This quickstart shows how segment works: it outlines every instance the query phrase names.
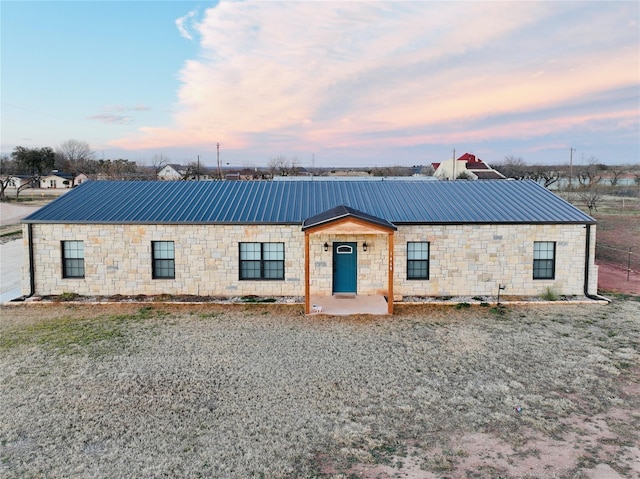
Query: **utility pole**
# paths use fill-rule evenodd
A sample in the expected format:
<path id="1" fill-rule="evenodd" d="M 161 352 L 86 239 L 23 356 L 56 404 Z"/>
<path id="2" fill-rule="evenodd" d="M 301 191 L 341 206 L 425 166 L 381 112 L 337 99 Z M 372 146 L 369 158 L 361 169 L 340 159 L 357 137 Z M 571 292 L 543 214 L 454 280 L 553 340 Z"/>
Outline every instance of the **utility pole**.
<path id="1" fill-rule="evenodd" d="M 200 159 L 198 154 L 197 157 L 197 172 L 196 177 L 197 175 L 197 181 L 199 181 L 200 171 Z"/>
<path id="2" fill-rule="evenodd" d="M 570 147 L 570 155 L 569 174 L 569 192 L 571 192 L 572 188 L 572 176 L 573 178 L 572 169 L 572 155 L 576 148 Z"/>
<path id="3" fill-rule="evenodd" d="M 222 180 L 222 175 L 220 159 L 220 144 L 218 141 L 217 146 L 217 163 L 219 179 Z"/>
<path id="4" fill-rule="evenodd" d="M 455 147 L 453 150 L 453 164 L 452 171 L 453 171 L 452 178 L 450 179 L 455 180 L 456 178 L 456 160 Z"/>

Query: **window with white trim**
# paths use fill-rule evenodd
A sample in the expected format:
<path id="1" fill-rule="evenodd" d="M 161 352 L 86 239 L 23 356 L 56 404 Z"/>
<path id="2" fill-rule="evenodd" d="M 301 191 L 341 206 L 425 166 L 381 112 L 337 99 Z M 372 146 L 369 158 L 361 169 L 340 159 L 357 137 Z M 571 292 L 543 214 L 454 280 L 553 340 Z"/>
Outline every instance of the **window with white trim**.
<path id="1" fill-rule="evenodd" d="M 556 243 L 547 241 L 534 241 L 533 268 L 533 279 L 555 279 L 555 251 Z"/>
<path id="2" fill-rule="evenodd" d="M 407 242 L 407 279 L 429 279 L 429 242 Z"/>
<path id="3" fill-rule="evenodd" d="M 240 280 L 284 280 L 284 243 L 239 243 L 240 255 Z"/>
<path id="4" fill-rule="evenodd" d="M 175 279 L 175 249 L 173 241 L 152 241 L 152 279 Z"/>
<path id="5" fill-rule="evenodd" d="M 62 241 L 62 272 L 63 278 L 84 278 L 85 273 L 84 264 L 84 241 Z"/>

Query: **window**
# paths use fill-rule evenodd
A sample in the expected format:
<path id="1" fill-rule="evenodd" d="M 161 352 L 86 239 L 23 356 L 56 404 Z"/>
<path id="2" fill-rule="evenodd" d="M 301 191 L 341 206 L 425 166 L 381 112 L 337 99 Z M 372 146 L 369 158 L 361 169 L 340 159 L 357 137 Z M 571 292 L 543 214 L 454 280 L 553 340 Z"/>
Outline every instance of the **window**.
<path id="1" fill-rule="evenodd" d="M 83 241 L 62 241 L 62 254 L 63 278 L 84 278 L 85 273 L 84 270 L 84 245 Z"/>
<path id="2" fill-rule="evenodd" d="M 259 280 L 284 280 L 284 243 L 240 243 L 240 280 L 247 280 L 254 279 Z"/>
<path id="3" fill-rule="evenodd" d="M 534 242 L 533 271 L 533 279 L 554 279 L 555 275 L 555 242 Z"/>
<path id="4" fill-rule="evenodd" d="M 175 279 L 175 262 L 174 241 L 154 241 L 152 244 L 152 253 L 153 257 L 152 266 L 152 275 L 153 279 Z"/>
<path id="5" fill-rule="evenodd" d="M 429 242 L 407 242 L 407 279 L 429 279 Z"/>

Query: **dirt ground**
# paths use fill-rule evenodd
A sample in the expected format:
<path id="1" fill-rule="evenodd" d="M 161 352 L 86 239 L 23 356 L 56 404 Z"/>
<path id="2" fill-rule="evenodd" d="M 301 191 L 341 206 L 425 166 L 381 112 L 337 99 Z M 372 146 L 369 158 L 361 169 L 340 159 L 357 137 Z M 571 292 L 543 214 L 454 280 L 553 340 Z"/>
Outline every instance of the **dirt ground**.
<path id="1" fill-rule="evenodd" d="M 619 265 L 600 262 L 597 263 L 599 267 L 598 274 L 598 288 L 600 293 L 605 295 L 611 292 L 640 295 L 640 271 L 633 271 L 628 274 L 626 269 Z"/>
<path id="2" fill-rule="evenodd" d="M 593 216 L 598 220 L 597 229 L 597 241 L 596 258 L 599 269 L 598 286 L 601 293 L 615 292 L 631 294 L 640 294 L 640 200 L 636 198 L 625 198 L 624 204 L 621 198 L 609 197 Z M 628 251 L 632 251 L 629 278 L 627 280 L 627 270 L 629 258 Z"/>
<path id="3" fill-rule="evenodd" d="M 399 305 L 393 317 L 351 317 L 303 316 L 301 305 L 36 304 L 0 307 L 0 477 L 140 477 L 444 479 L 473 478 L 640 478 L 640 302 L 637 297 L 590 305 L 557 304 L 498 307 L 415 306 Z"/>

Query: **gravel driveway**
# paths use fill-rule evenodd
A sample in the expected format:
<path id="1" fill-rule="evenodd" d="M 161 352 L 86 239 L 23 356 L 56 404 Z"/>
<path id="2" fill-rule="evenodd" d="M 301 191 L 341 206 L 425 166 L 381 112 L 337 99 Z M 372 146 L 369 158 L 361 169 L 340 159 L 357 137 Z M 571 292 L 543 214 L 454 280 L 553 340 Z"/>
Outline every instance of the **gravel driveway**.
<path id="1" fill-rule="evenodd" d="M 0 314 L 0 477 L 214 477 L 218 478 L 361 477 L 457 478 L 470 477 L 596 477 L 605 473 L 627 478 L 639 474 L 640 386 L 640 301 L 620 300 L 607 306 L 562 305 L 497 308 L 483 307 L 399 306 L 395 317 L 304 317 L 301 306 L 269 305 L 72 305 L 64 304 L 1 306 Z"/>

